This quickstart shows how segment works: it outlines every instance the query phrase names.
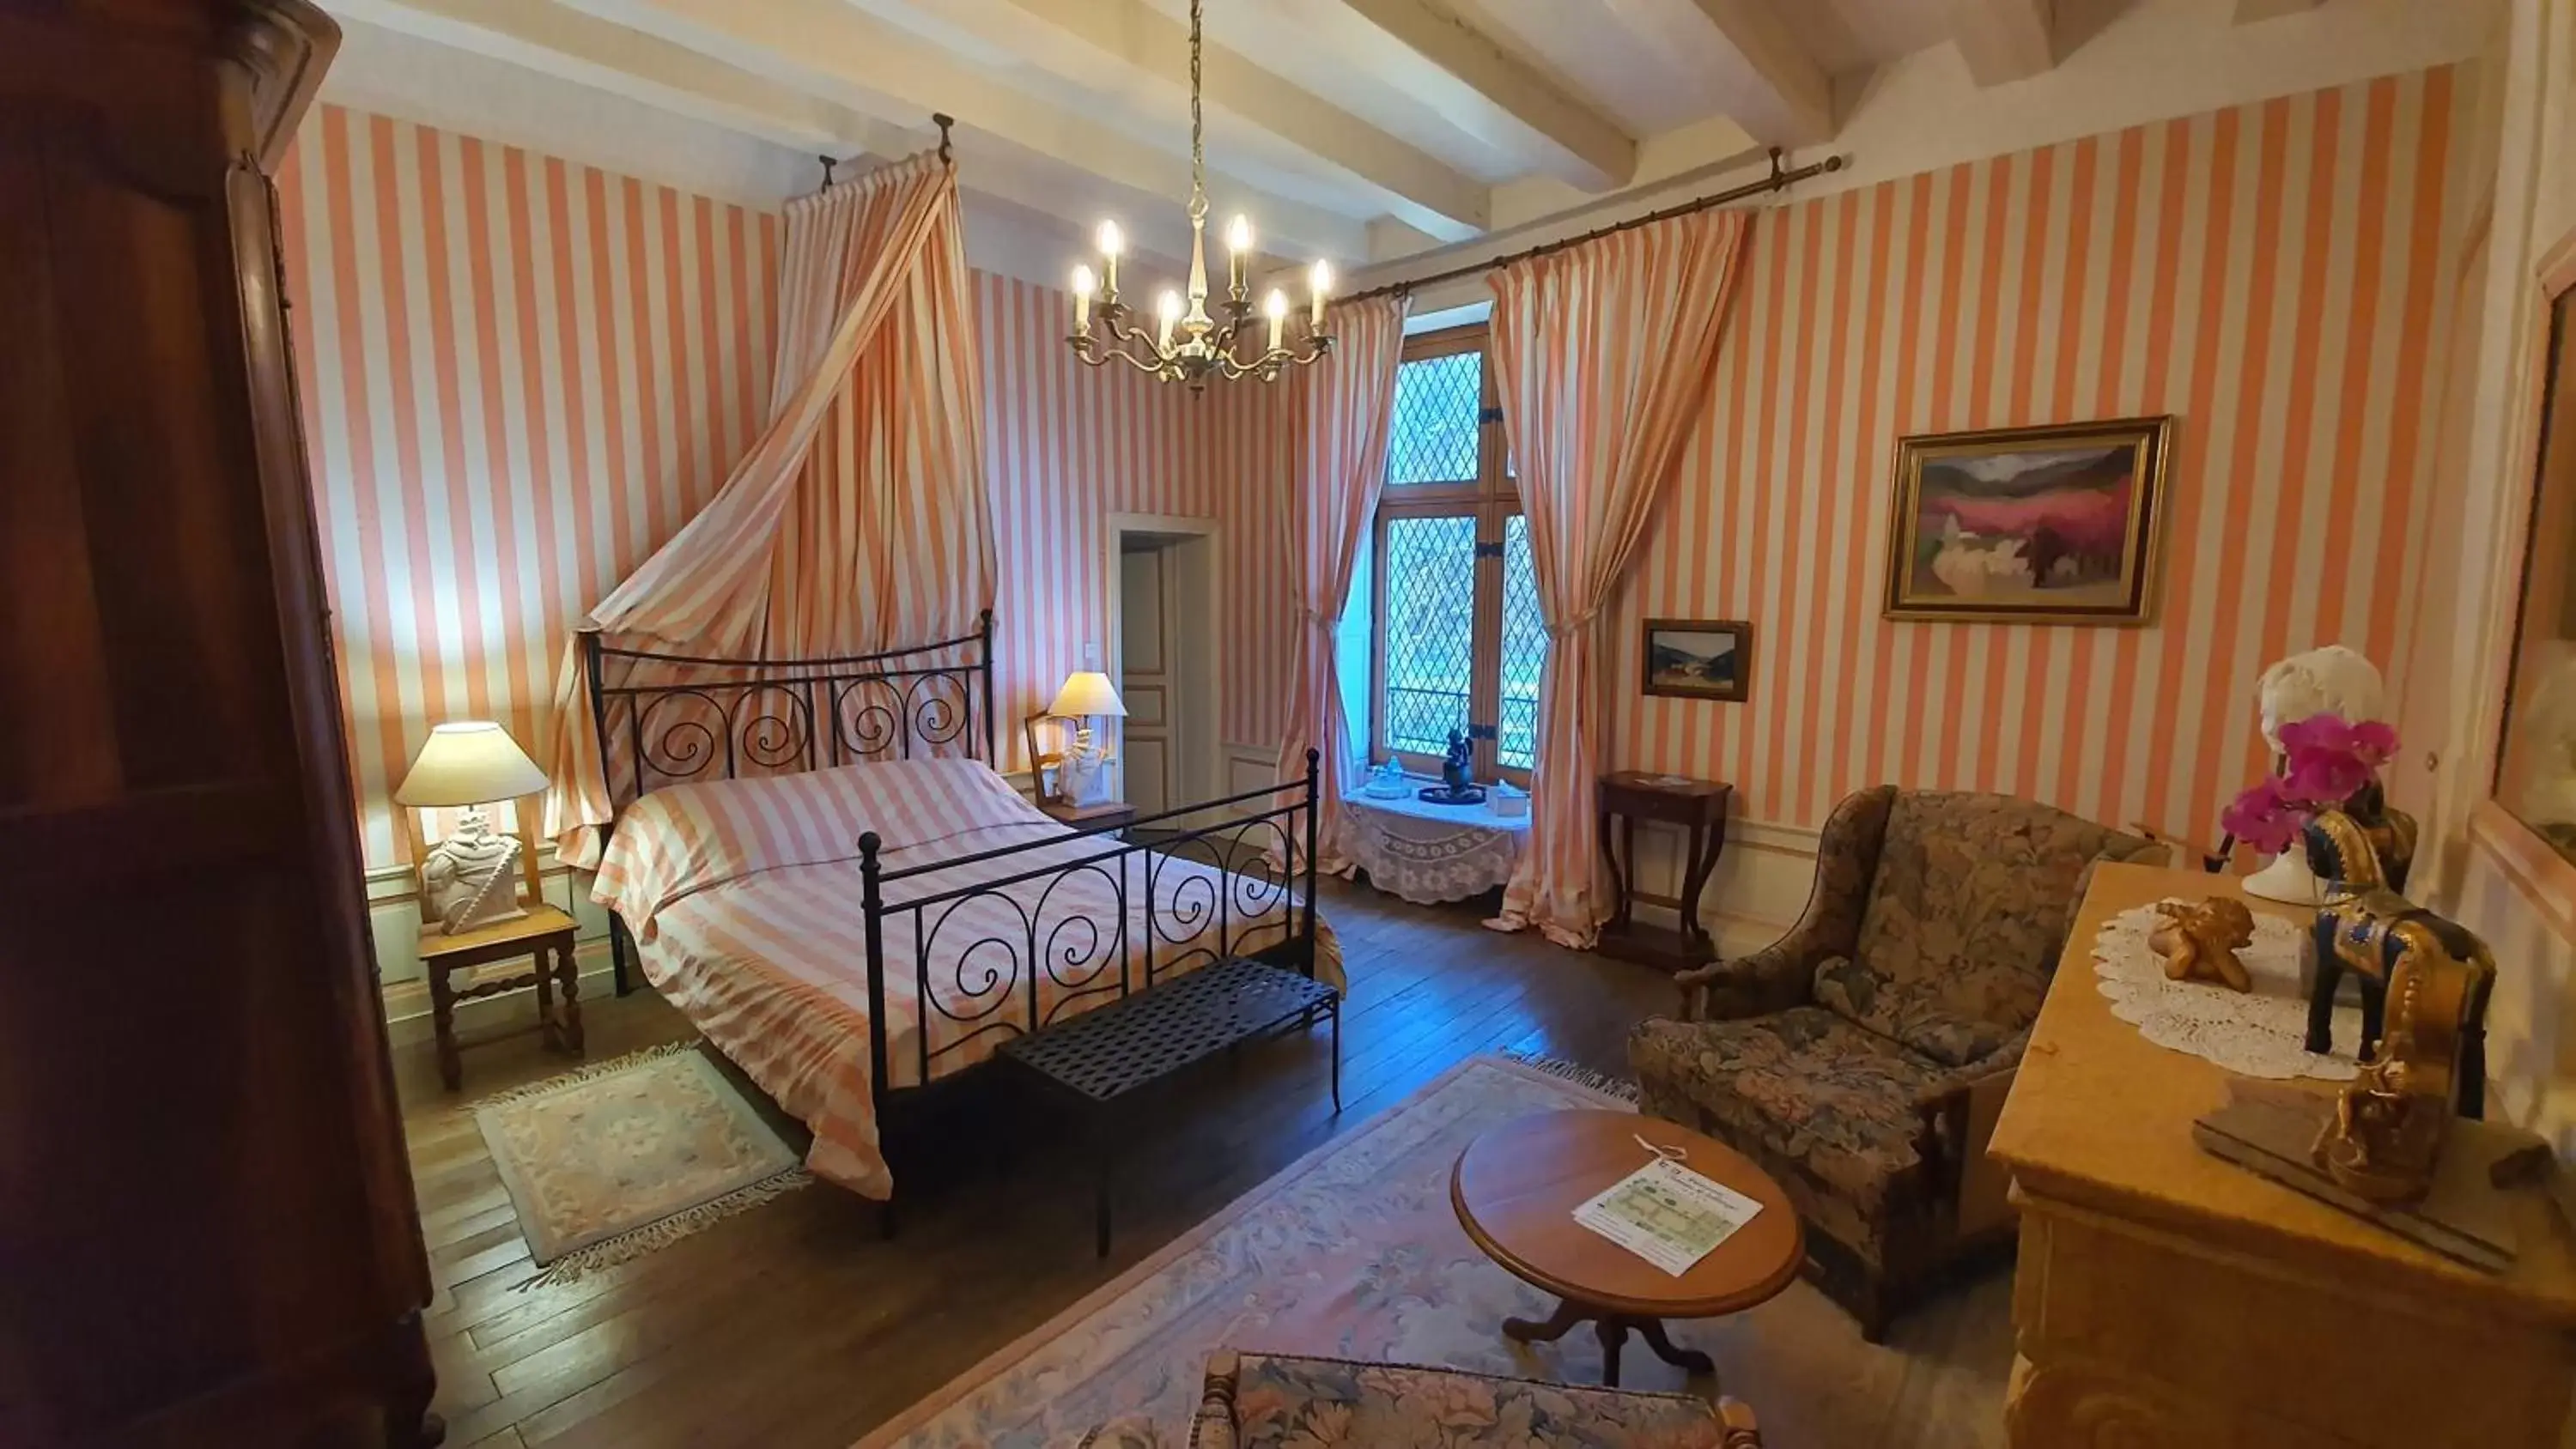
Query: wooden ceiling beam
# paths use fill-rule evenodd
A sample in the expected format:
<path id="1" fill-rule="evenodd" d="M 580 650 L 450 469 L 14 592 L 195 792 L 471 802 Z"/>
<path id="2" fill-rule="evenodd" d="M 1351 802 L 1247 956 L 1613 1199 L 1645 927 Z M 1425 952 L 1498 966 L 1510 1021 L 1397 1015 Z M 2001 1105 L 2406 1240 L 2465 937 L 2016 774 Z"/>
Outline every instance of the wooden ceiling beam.
<path id="1" fill-rule="evenodd" d="M 1739 73 L 1726 77 L 1727 114 L 1759 143 L 1787 148 L 1831 140 L 1836 128 L 1832 79 L 1770 6 L 1755 0 L 1691 0 L 1694 7 L 1743 61 Z"/>
<path id="2" fill-rule="evenodd" d="M 728 65 L 657 37 L 552 4 L 513 0 L 332 0 L 335 14 L 616 95 L 770 143 L 816 153 L 898 155 L 912 148 L 906 131 Z"/>
<path id="3" fill-rule="evenodd" d="M 1539 168 L 1592 192 L 1627 186 L 1635 174 L 1637 143 L 1612 121 L 1573 96 L 1451 12 L 1426 0 L 1339 0 L 1344 10 L 1366 22 L 1382 49 L 1371 68 L 1423 98 L 1461 130 L 1487 143 L 1523 156 Z"/>
<path id="4" fill-rule="evenodd" d="M 1973 77 L 1980 86 L 1990 86 L 2038 75 L 2052 68 L 2056 61 L 2052 0 L 1945 0 L 1955 42 Z"/>
<path id="5" fill-rule="evenodd" d="M 635 28 L 899 127 L 918 128 L 934 110 L 957 116 L 961 141 L 960 177 L 971 187 L 977 170 L 970 138 L 980 134 L 1145 197 L 1166 198 L 1176 214 L 1189 191 L 1189 159 L 1044 99 L 837 0 L 566 0 L 572 7 L 601 20 Z M 1238 209 L 1254 214 L 1276 250 L 1349 259 L 1365 256 L 1365 223 L 1344 213 L 1262 192 L 1230 175 L 1210 174 L 1211 208 L 1219 215 Z"/>
<path id="6" fill-rule="evenodd" d="M 1341 184 L 1367 191 L 1389 216 L 1443 240 L 1463 239 L 1487 228 L 1488 187 L 1394 135 L 1316 96 L 1229 47 L 1210 43 L 1204 49 L 1205 93 L 1210 110 L 1236 119 L 1282 148 L 1294 151 Z M 1143 0 L 1006 0 L 1013 14 L 1036 23 L 1046 34 L 1078 42 L 1082 53 L 1162 82 L 1176 118 L 1183 115 L 1187 29 Z M 1063 54 L 1061 47 L 1032 45 L 1024 53 L 1043 64 L 1043 56 Z M 986 37 L 1004 45 L 1013 41 L 1006 32 Z M 1096 82 L 1101 78 L 1095 66 L 1081 79 Z"/>

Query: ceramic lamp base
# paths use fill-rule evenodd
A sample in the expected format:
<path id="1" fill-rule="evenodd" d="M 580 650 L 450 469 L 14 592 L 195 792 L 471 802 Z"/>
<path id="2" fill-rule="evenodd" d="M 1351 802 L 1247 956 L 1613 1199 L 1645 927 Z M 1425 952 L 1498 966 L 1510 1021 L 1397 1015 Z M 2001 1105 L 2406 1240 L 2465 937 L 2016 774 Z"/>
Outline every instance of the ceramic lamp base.
<path id="1" fill-rule="evenodd" d="M 2285 904 L 2314 907 L 2323 903 L 2321 884 L 2307 864 L 2304 851 L 2294 848 L 2280 854 L 2264 867 L 2245 879 L 2241 887 L 2245 893 Z"/>

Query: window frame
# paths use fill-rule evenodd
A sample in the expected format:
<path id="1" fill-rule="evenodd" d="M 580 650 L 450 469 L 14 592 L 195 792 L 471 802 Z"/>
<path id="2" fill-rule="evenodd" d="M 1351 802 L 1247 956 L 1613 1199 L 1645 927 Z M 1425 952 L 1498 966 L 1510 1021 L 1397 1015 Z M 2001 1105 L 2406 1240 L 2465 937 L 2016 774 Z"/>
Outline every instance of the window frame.
<path id="1" fill-rule="evenodd" d="M 1372 523 L 1372 597 L 1369 755 L 1372 765 L 1393 759 L 1410 773 L 1437 776 L 1445 764 L 1441 756 L 1395 749 L 1388 743 L 1386 715 L 1389 524 L 1407 518 L 1472 518 L 1478 551 L 1471 611 L 1469 722 L 1489 722 L 1496 727 L 1492 736 L 1473 740 L 1473 769 L 1479 782 L 1508 781 L 1526 789 L 1531 770 L 1502 764 L 1499 758 L 1504 571 L 1502 550 L 1509 519 L 1523 512 L 1515 481 L 1507 470 L 1508 446 L 1502 428 L 1499 394 L 1484 323 L 1473 323 L 1407 337 L 1398 364 L 1468 353 L 1481 355 L 1477 475 L 1474 479 L 1385 485 Z"/>

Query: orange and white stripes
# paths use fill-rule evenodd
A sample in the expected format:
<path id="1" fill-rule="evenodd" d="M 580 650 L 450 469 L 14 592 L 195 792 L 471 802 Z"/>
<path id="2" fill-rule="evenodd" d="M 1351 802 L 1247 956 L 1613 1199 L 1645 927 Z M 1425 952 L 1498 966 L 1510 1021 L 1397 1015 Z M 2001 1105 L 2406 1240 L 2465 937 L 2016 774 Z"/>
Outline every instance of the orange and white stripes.
<path id="1" fill-rule="evenodd" d="M 1612 703 L 1612 764 L 1732 780 L 1748 819 L 1812 827 L 1845 791 L 1876 782 L 2015 792 L 2115 825 L 2137 821 L 2209 841 L 2219 804 L 2261 768 L 2252 689 L 2262 665 L 2300 647 L 2345 641 L 2398 675 L 2432 468 L 2435 369 L 2448 335 L 2441 217 L 2460 80 L 2443 68 L 2229 109 L 1930 173 L 1759 214 L 1707 414 L 1621 597 L 1603 685 Z M 2177 416 L 2159 612 L 2147 629 L 1896 622 L 1881 618 L 1891 446 L 1903 434 L 2169 412 Z M 1736 706 L 1644 698 L 1636 689 L 1639 619 L 1650 616 L 1749 618 L 1756 632 L 1750 701 Z"/>
<path id="2" fill-rule="evenodd" d="M 1276 760 L 1279 778 L 1300 778 L 1309 749 L 1318 754 L 1318 869 L 1341 875 L 1353 868 L 1340 847 L 1341 799 L 1352 751 L 1336 659 L 1336 625 L 1349 598 L 1359 548 L 1371 529 L 1384 482 L 1391 419 L 1409 304 L 1404 297 L 1381 297 L 1345 303 L 1333 315 L 1334 352 L 1285 380 L 1294 444 L 1288 485 L 1273 502 L 1281 519 L 1296 623 L 1285 737 Z"/>
<path id="3" fill-rule="evenodd" d="M 1238 493 L 1208 447 L 1225 388 L 1197 397 L 1114 364 L 1095 369 L 1077 362 L 1064 340 L 1073 312 L 1068 293 L 981 272 L 973 279 L 986 385 L 986 453 L 997 533 L 1000 584 L 996 606 L 996 703 L 1005 741 L 1003 770 L 1023 768 L 1020 718 L 1045 706 L 1070 671 L 1107 662 L 1107 518 L 1113 512 L 1222 519 L 1229 564 L 1240 559 L 1250 518 L 1238 518 Z M 1275 740 L 1278 720 L 1263 727 Z"/>
<path id="4" fill-rule="evenodd" d="M 1540 691 L 1530 839 L 1504 894 L 1499 924 L 1515 930 L 1535 925 L 1560 944 L 1588 948 L 1605 916 L 1596 832 L 1596 780 L 1608 757 L 1605 700 L 1619 675 L 1602 675 L 1603 614 L 1674 477 L 1676 460 L 1703 409 L 1749 227 L 1742 214 L 1718 211 L 1673 218 L 1504 267 L 1489 277 L 1495 298 L 1489 351 L 1518 476 L 1548 644 Z"/>
<path id="5" fill-rule="evenodd" d="M 279 175 L 291 313 L 317 510 L 334 615 L 365 856 L 375 865 L 398 861 L 404 836 L 387 795 L 432 723 L 461 715 L 500 719 L 532 754 L 544 750 L 552 675 L 567 625 L 705 503 L 765 416 L 774 314 L 777 218 L 507 147 L 325 105 L 309 121 Z"/>

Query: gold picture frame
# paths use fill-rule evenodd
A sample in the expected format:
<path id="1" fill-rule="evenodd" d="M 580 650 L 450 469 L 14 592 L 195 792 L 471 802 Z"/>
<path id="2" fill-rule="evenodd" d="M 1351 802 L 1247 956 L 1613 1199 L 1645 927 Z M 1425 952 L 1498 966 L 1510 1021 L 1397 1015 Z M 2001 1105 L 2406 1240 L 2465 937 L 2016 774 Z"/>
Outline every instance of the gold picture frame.
<path id="1" fill-rule="evenodd" d="M 2138 626 L 2151 622 L 2156 604 L 2173 416 L 2159 416 L 1903 437 L 1895 445 L 1884 616 L 1894 619 Z"/>

